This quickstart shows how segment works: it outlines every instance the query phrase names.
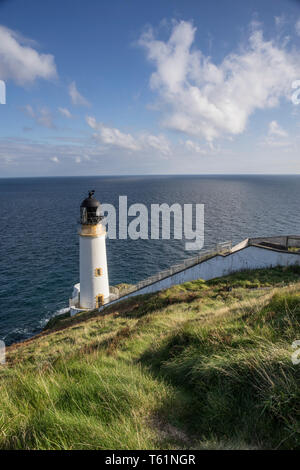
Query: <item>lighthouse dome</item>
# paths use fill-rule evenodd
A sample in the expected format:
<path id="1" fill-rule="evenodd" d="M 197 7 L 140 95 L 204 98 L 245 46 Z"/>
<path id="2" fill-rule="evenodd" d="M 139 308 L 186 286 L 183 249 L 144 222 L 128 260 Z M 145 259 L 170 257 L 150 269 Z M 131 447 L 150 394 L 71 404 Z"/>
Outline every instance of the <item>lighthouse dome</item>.
<path id="1" fill-rule="evenodd" d="M 82 201 L 80 208 L 80 223 L 84 225 L 91 225 L 98 224 L 101 220 L 103 217 L 101 214 L 101 207 L 100 203 L 96 198 L 95 200 L 94 195 L 95 191 L 93 190 L 89 192 L 89 196 Z"/>

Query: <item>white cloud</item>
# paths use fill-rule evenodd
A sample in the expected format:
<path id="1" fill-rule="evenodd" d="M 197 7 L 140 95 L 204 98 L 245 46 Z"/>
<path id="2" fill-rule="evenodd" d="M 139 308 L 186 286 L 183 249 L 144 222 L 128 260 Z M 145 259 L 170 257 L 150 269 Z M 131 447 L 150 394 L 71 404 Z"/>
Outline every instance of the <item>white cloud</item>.
<path id="1" fill-rule="evenodd" d="M 115 128 L 110 128 L 105 126 L 101 123 L 97 123 L 96 118 L 89 116 L 87 116 L 86 120 L 89 126 L 93 129 L 97 131 L 96 137 L 104 144 L 115 146 L 125 149 L 135 151 L 141 149 L 138 143 L 131 134 L 127 134 L 123 133 Z"/>
<path id="2" fill-rule="evenodd" d="M 72 118 L 72 115 L 70 111 L 66 108 L 58 107 L 59 112 L 65 117 L 69 119 Z"/>
<path id="3" fill-rule="evenodd" d="M 282 128 L 280 126 L 277 122 L 278 121 L 272 121 L 269 123 L 269 127 L 268 134 L 271 136 L 287 137 L 288 135 L 288 133 Z"/>
<path id="4" fill-rule="evenodd" d="M 54 125 L 52 113 L 50 112 L 48 108 L 44 107 L 37 110 L 34 110 L 31 105 L 27 105 L 21 108 L 21 109 L 30 117 L 35 120 L 36 123 L 44 127 L 52 129 L 56 127 Z"/>
<path id="5" fill-rule="evenodd" d="M 51 113 L 47 108 L 43 108 L 39 110 L 39 113 L 37 117 L 36 118 L 36 122 L 41 125 L 48 128 L 54 128 L 55 126 L 53 122 L 53 118 Z"/>
<path id="6" fill-rule="evenodd" d="M 90 106 L 90 104 L 79 92 L 76 86 L 76 83 L 73 81 L 69 86 L 68 90 L 71 98 L 71 100 L 74 105 L 85 106 Z"/>
<path id="7" fill-rule="evenodd" d="M 156 40 L 151 29 L 140 37 L 139 44 L 146 49 L 148 58 L 156 67 L 150 78 L 150 87 L 159 93 L 160 101 L 160 108 L 165 112 L 162 124 L 166 127 L 192 136 L 203 137 L 210 141 L 222 136 L 240 135 L 245 129 L 249 118 L 256 110 L 278 106 L 282 97 L 290 98 L 291 82 L 300 76 L 300 56 L 296 51 L 291 52 L 286 49 L 287 45 L 281 46 L 274 41 L 266 41 L 257 25 L 253 27 L 247 44 L 237 52 L 227 55 L 220 64 L 216 65 L 198 49 L 193 46 L 196 30 L 190 22 L 182 21 L 175 24 L 168 41 Z"/>
<path id="8" fill-rule="evenodd" d="M 272 148 L 289 148 L 293 146 L 294 146 L 294 144 L 289 138 L 289 136 L 287 132 L 279 125 L 277 121 L 274 120 L 269 123 L 268 130 L 268 134 L 260 143 L 259 141 L 259 145 L 266 146 Z"/>
<path id="9" fill-rule="evenodd" d="M 24 85 L 33 82 L 39 78 L 48 79 L 55 78 L 57 75 L 56 68 L 53 55 L 47 54 L 39 54 L 32 46 L 36 44 L 33 41 L 27 40 L 17 33 L 9 29 L 4 26 L 0 25 L 0 76 L 2 80 L 13 79 L 18 85 Z"/>
<path id="10" fill-rule="evenodd" d="M 55 136 L 53 132 L 46 140 L 27 137 L 14 136 L 0 139 L 0 173 L 4 176 L 27 176 L 74 175 L 107 174 L 121 174 L 187 173 L 191 174 L 234 173 L 288 173 L 287 169 L 300 174 L 300 163 L 299 159 L 300 139 L 298 135 L 290 139 L 277 138 L 273 137 L 274 142 L 257 144 L 254 140 L 248 143 L 246 147 L 241 150 L 239 138 L 232 143 L 224 142 L 222 148 L 210 146 L 208 142 L 198 143 L 196 139 L 188 139 L 200 148 L 207 149 L 206 155 L 186 149 L 185 140 L 179 141 L 178 145 L 172 144 L 171 149 L 171 158 L 163 158 L 159 152 L 152 148 L 145 146 L 141 151 L 131 152 L 112 146 L 102 145 L 96 140 L 85 134 L 81 136 Z M 78 156 L 81 160 L 80 164 L 75 161 Z"/>
<path id="11" fill-rule="evenodd" d="M 276 16 L 274 18 L 276 26 L 280 28 L 285 25 L 286 21 L 286 18 L 284 14 L 280 14 L 282 15 Z"/>
<path id="12" fill-rule="evenodd" d="M 274 139 L 274 138 L 267 137 L 264 141 L 260 142 L 259 141 L 259 145 L 265 146 L 273 148 L 290 148 L 294 146 L 293 143 L 287 140 Z"/>
<path id="13" fill-rule="evenodd" d="M 299 36 L 300 36 L 300 18 L 299 18 L 295 25 L 296 34 Z"/>
<path id="14" fill-rule="evenodd" d="M 135 137 L 128 133 L 127 134 L 122 132 L 118 129 L 105 126 L 103 123 L 98 123 L 94 117 L 88 116 L 87 115 L 86 120 L 89 126 L 96 131 L 95 136 L 101 143 L 108 146 L 121 148 L 125 150 L 137 152 L 136 151 L 153 149 L 157 151 L 161 154 L 166 155 L 170 153 L 170 145 L 166 137 L 161 134 L 157 136 L 145 133 Z"/>
<path id="15" fill-rule="evenodd" d="M 197 143 L 193 141 L 189 140 L 186 140 L 184 143 L 185 146 L 188 151 L 194 152 L 200 154 L 206 154 L 207 152 L 207 150 L 206 150 Z"/>
<path id="16" fill-rule="evenodd" d="M 27 115 L 33 118 L 35 118 L 35 113 L 31 105 L 27 105 L 22 108 L 22 109 Z"/>
<path id="17" fill-rule="evenodd" d="M 86 138 L 78 139 L 70 136 L 61 138 L 53 135 L 47 138 L 47 140 L 39 139 L 17 137 L 13 137 L 5 139 L 0 139 L 0 169 L 1 167 L 1 159 L 7 161 L 15 162 L 19 167 L 23 166 L 24 171 L 30 170 L 28 174 L 33 173 L 41 174 L 42 173 L 47 174 L 47 168 L 53 168 L 59 165 L 53 165 L 59 163 L 65 169 L 67 175 L 70 168 L 78 168 L 81 165 L 76 165 L 76 158 L 80 158 L 82 163 L 94 162 L 101 154 L 95 143 Z"/>
<path id="18" fill-rule="evenodd" d="M 141 143 L 145 148 L 149 147 L 155 150 L 164 155 L 169 155 L 171 152 L 170 145 L 168 140 L 165 136 L 161 134 L 156 136 L 154 135 L 148 134 L 144 134 L 141 138 L 140 137 Z"/>

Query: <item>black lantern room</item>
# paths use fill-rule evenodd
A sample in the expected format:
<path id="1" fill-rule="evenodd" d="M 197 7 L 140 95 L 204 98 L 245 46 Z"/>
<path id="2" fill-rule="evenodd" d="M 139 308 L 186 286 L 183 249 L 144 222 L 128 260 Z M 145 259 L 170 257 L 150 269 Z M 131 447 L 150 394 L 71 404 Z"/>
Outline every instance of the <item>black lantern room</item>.
<path id="1" fill-rule="evenodd" d="M 80 223 L 83 225 L 94 225 L 99 223 L 103 218 L 101 214 L 101 207 L 100 203 L 94 196 L 95 191 L 89 191 L 89 195 L 82 203 L 80 207 Z"/>

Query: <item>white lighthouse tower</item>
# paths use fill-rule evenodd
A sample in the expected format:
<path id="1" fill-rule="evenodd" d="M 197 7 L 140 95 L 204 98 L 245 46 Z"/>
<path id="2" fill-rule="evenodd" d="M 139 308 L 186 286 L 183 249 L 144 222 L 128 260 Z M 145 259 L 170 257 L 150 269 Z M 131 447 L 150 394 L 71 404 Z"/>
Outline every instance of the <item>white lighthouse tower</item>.
<path id="1" fill-rule="evenodd" d="M 82 203 L 80 207 L 80 221 L 81 225 L 79 233 L 80 241 L 80 282 L 79 309 L 91 309 L 99 307 L 109 298 L 109 285 L 107 265 L 106 246 L 106 232 L 105 227 L 102 223 L 101 206 L 99 202 L 94 197 L 94 191 L 90 191 L 88 196 Z"/>

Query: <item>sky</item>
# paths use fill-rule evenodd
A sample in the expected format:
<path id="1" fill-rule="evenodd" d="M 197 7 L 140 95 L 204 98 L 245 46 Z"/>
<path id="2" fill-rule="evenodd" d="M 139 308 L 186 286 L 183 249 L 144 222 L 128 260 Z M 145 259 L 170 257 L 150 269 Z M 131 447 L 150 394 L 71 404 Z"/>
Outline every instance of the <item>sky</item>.
<path id="1" fill-rule="evenodd" d="M 185 0 L 100 0 L 0 0 L 0 89 L 6 86 L 6 104 L 0 104 L 0 177 L 167 174 L 300 174 L 300 1 L 292 0 Z"/>

